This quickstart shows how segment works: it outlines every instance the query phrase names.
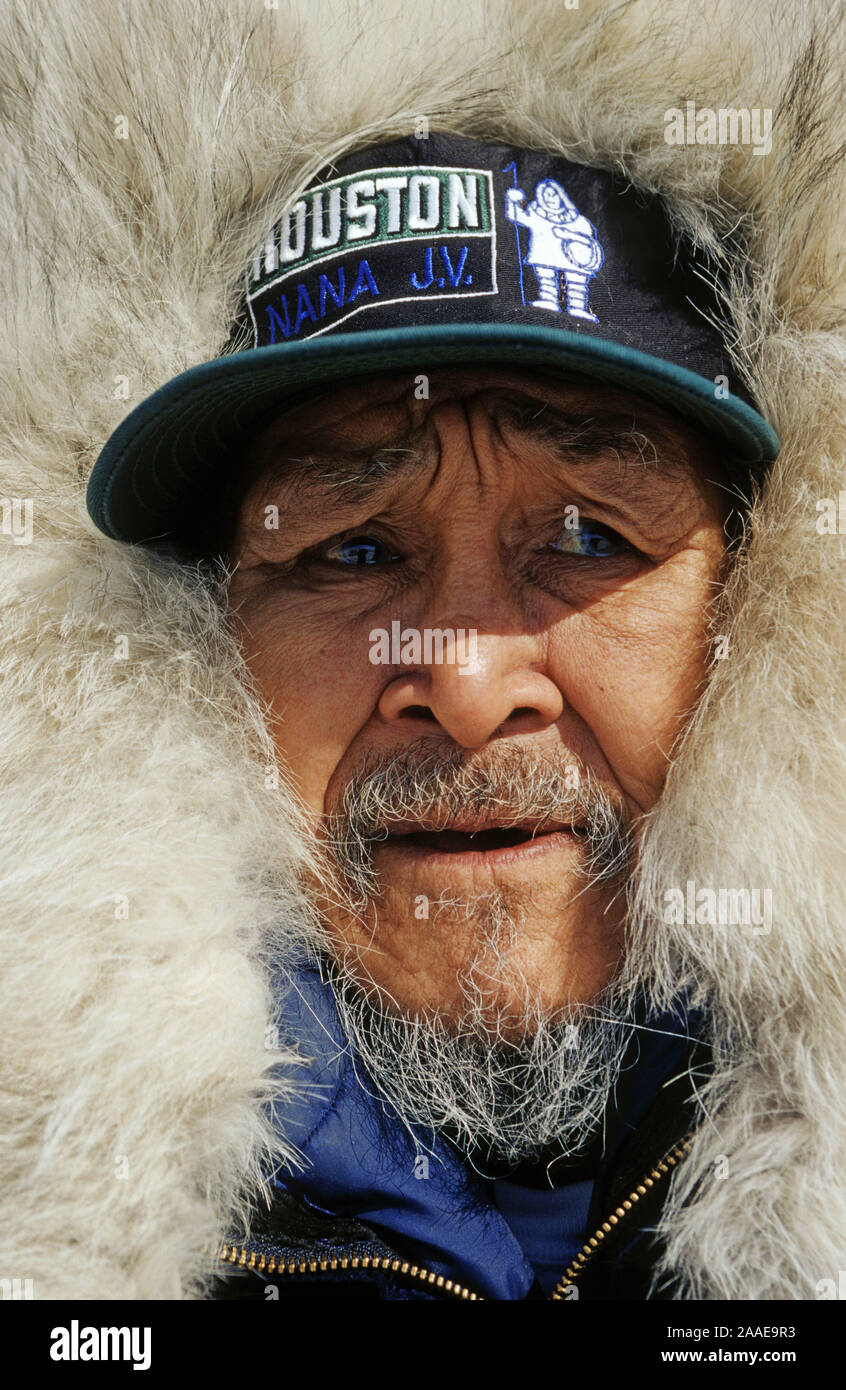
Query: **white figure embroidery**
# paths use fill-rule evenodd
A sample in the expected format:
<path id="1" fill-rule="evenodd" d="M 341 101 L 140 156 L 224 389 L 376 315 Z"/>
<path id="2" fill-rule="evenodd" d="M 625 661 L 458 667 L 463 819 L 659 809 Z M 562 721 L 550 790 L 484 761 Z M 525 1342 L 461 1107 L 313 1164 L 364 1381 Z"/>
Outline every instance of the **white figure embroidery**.
<path id="1" fill-rule="evenodd" d="M 534 200 L 525 209 L 521 206 L 526 195 L 520 188 L 507 190 L 506 215 L 510 221 L 527 227 L 531 233 L 529 250 L 523 263 L 532 266 L 538 282 L 538 298 L 531 302 L 533 307 L 560 312 L 559 273 L 565 277 L 566 311 L 569 315 L 597 323 L 598 317 L 590 311 L 587 301 L 589 282 L 601 267 L 605 257 L 594 227 L 577 209 L 561 185 L 552 179 L 545 179 L 536 184 Z"/>

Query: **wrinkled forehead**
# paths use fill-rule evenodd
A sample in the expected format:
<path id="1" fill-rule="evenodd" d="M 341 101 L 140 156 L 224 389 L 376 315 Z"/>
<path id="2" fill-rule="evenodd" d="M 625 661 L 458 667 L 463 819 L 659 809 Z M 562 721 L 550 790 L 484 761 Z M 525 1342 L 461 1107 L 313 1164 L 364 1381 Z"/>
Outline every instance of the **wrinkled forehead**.
<path id="1" fill-rule="evenodd" d="M 485 365 L 480 367 L 442 368 L 411 375 L 408 371 L 379 373 L 311 390 L 280 411 L 245 447 L 245 456 L 255 463 L 271 462 L 289 447 L 324 441 L 328 445 L 369 448 L 422 428 L 435 408 L 447 402 L 481 404 L 492 417 L 518 418 L 539 429 L 581 424 L 597 434 L 636 431 L 653 442 L 658 456 L 712 463 L 716 445 L 704 431 L 650 401 L 623 390 L 560 373 Z"/>
<path id="2" fill-rule="evenodd" d="M 442 458 L 433 415 L 444 401 L 465 406 L 469 423 L 480 407 L 490 418 L 503 461 L 511 457 L 524 487 L 537 474 L 538 483 L 581 479 L 595 487 L 636 495 L 664 513 L 696 505 L 693 498 L 707 496 L 715 512 L 728 512 L 719 448 L 706 433 L 655 404 L 625 391 L 560 373 L 487 366 L 443 368 L 410 376 L 407 371 L 379 374 L 314 390 L 280 412 L 253 441 L 237 467 L 238 489 L 226 506 L 224 551 L 230 551 L 236 539 L 264 525 L 264 506 L 270 501 L 287 509 L 320 508 L 343 497 L 357 504 L 381 495 L 386 484 L 403 490 L 420 467 L 434 478 Z M 510 480 L 503 479 L 504 496 Z"/>

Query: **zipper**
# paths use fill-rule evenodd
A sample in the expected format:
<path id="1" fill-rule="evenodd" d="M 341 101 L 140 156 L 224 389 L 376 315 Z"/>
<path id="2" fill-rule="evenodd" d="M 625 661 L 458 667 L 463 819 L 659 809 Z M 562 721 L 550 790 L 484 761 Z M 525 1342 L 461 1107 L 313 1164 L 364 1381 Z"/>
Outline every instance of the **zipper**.
<path id="1" fill-rule="evenodd" d="M 368 1270 L 397 1274 L 441 1291 L 463 1301 L 486 1301 L 486 1297 L 457 1282 L 426 1268 L 395 1257 L 369 1255 L 283 1261 L 252 1251 L 241 1245 L 223 1244 L 218 1251 L 217 1259 L 231 1265 L 278 1277 L 335 1272 L 339 1270 Z M 672 1151 L 668 1152 L 597 1229 L 561 1277 L 551 1296 L 552 1301 L 563 1301 L 565 1289 L 574 1285 L 595 1252 L 606 1238 L 649 1191 L 664 1179 L 688 1153 L 692 1140 L 687 1135 Z"/>
<path id="2" fill-rule="evenodd" d="M 562 1276 L 551 1295 L 551 1300 L 560 1301 L 565 1298 L 564 1290 L 574 1285 L 595 1252 L 606 1238 L 611 1233 L 646 1194 L 669 1174 L 687 1154 L 691 1146 L 692 1140 L 689 1134 L 654 1167 L 622 1202 L 606 1219 L 589 1239 Z"/>
<path id="3" fill-rule="evenodd" d="M 242 1246 L 224 1244 L 217 1255 L 219 1259 L 232 1265 L 278 1276 L 328 1272 L 351 1269 L 367 1269 L 398 1274 L 413 1279 L 465 1301 L 485 1301 L 484 1295 L 479 1294 L 456 1282 L 424 1267 L 394 1257 L 365 1255 L 281 1262 L 272 1256 L 268 1262 L 264 1254 L 258 1255 Z"/>

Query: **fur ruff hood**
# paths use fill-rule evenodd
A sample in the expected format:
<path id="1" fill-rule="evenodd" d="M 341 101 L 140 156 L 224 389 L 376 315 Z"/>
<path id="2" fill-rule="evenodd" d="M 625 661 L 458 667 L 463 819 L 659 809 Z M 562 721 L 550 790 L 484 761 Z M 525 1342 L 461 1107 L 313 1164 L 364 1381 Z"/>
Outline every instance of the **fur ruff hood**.
<path id="1" fill-rule="evenodd" d="M 35 1297 L 148 1299 L 203 1296 L 218 1241 L 263 1196 L 260 1169 L 281 1147 L 263 1117 L 267 1098 L 300 1082 L 303 1065 L 273 1049 L 268 961 L 306 908 L 292 884 L 303 851 L 299 827 L 238 651 L 212 600 L 190 571 L 99 535 L 85 512 L 85 483 L 104 440 L 134 405 L 177 372 L 217 354 L 227 336 L 239 277 L 273 210 L 330 160 L 360 145 L 405 135 L 424 114 L 433 128 L 552 150 L 615 170 L 664 195 L 676 221 L 726 263 L 734 360 L 784 444 L 751 517 L 749 544 L 713 616 L 722 651 L 650 824 L 633 899 L 633 960 L 651 965 L 659 1004 L 685 984 L 712 1020 L 717 1069 L 702 1096 L 694 1151 L 673 1180 L 665 1269 L 689 1298 L 811 1298 L 846 1265 L 846 1013 L 843 536 L 819 533 L 817 502 L 845 489 L 846 428 L 843 249 L 844 40 L 839 4 L 654 0 L 562 6 L 561 0 L 429 4 L 257 1 L 94 0 L 82 11 L 67 0 L 35 0 L 2 13 L 3 381 L 0 497 L 33 499 L 33 542 L 2 541 L 3 1058 L 1 1095 L 0 1276 L 33 1280 Z M 688 884 L 771 890 L 771 931 L 664 924 L 660 911 L 667 886 Z M 667 144 L 664 112 L 695 106 L 772 109 L 772 147 Z"/>

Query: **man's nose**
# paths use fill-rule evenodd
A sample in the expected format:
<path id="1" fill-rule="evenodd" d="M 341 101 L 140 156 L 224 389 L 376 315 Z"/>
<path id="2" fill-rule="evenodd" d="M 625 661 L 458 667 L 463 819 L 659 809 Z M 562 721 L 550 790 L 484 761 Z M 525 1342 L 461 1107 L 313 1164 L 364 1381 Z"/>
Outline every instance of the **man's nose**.
<path id="1" fill-rule="evenodd" d="M 530 634 L 479 633 L 453 645 L 453 656 L 464 656 L 466 660 L 437 660 L 399 673 L 384 690 L 377 705 L 382 718 L 409 735 L 431 734 L 439 729 L 463 749 L 478 749 L 495 737 L 537 732 L 558 721 L 565 707 L 561 691 L 539 663 L 538 640 Z"/>

